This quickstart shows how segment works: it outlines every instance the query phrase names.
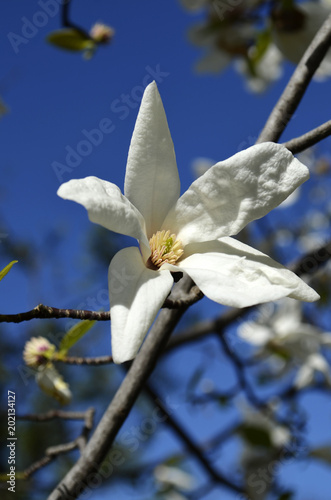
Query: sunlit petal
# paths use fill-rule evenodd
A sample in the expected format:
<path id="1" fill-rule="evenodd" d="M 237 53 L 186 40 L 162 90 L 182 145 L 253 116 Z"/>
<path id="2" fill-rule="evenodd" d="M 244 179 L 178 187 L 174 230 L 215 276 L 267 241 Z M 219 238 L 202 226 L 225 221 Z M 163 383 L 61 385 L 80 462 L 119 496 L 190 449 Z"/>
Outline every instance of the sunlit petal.
<path id="1" fill-rule="evenodd" d="M 111 309 L 112 354 L 115 363 L 120 363 L 134 358 L 138 351 L 148 330 L 153 322 L 159 310 L 170 291 L 173 283 L 173 279 L 169 271 L 154 271 L 146 268 L 138 248 L 132 247 L 119 251 L 112 260 L 109 269 L 109 294 Z"/>

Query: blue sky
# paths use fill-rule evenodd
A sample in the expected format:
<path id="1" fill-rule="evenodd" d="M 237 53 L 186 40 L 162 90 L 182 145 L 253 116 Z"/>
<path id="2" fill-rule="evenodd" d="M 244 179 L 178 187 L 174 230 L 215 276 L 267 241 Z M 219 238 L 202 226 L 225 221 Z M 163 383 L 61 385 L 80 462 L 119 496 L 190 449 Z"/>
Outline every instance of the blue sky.
<path id="1" fill-rule="evenodd" d="M 166 112 L 176 152 L 183 192 L 194 179 L 190 164 L 196 157 L 205 156 L 219 161 L 254 143 L 293 68 L 287 64 L 283 76 L 265 95 L 255 96 L 247 93 L 241 78 L 230 68 L 219 76 L 195 76 L 193 68 L 200 52 L 188 43 L 186 34 L 189 27 L 199 19 L 199 15 L 189 15 L 176 0 L 144 1 L 72 1 L 71 18 L 88 30 L 94 22 L 100 20 L 114 27 L 116 34 L 111 45 L 100 48 L 91 60 L 85 61 L 80 54 L 61 51 L 46 43 L 45 38 L 49 32 L 60 27 L 59 16 L 46 16 L 45 26 L 26 32 L 28 24 L 37 19 L 43 2 L 16 0 L 3 5 L 0 21 L 0 50 L 2 62 L 0 72 L 0 95 L 11 111 L 0 120 L 1 149 L 0 153 L 2 180 L 0 190 L 1 214 L 12 232 L 9 236 L 18 236 L 31 241 L 38 247 L 55 228 L 63 236 L 56 262 L 67 281 L 76 283 L 82 272 L 79 256 L 85 243 L 85 234 L 90 225 L 85 212 L 81 207 L 58 198 L 56 192 L 61 183 L 70 179 L 94 175 L 123 187 L 127 154 L 144 84 L 152 78 L 156 78 Z M 78 304 L 83 296 L 79 291 L 76 296 L 65 296 L 48 282 L 55 261 L 45 255 L 37 283 L 30 283 L 17 264 L 3 283 L 6 289 L 1 299 L 3 312 L 13 313 L 32 308 L 39 302 L 64 307 Z M 320 84 L 313 82 L 282 140 L 299 135 L 329 119 L 329 108 L 320 103 L 329 102 L 331 82 Z M 307 469 L 304 479 L 297 470 L 289 477 L 300 476 L 300 487 L 317 495 L 317 485 L 311 488 L 312 477 Z M 61 174 L 58 169 L 60 163 L 65 164 L 68 153 L 77 164 Z M 14 47 L 11 32 L 21 36 L 30 32 L 30 38 Z M 0 253 L 0 269 L 8 263 L 8 258 Z M 81 144 L 92 135 L 96 144 L 88 146 Z M 322 472 L 320 500 L 327 500 L 324 491 Z M 200 421 L 194 424 L 196 430 L 204 424 Z M 317 399 L 317 407 L 326 403 Z M 19 337 L 19 329 L 15 328 L 15 336 Z M 325 141 L 325 149 L 331 142 Z M 208 500 L 219 497 L 211 495 Z"/>

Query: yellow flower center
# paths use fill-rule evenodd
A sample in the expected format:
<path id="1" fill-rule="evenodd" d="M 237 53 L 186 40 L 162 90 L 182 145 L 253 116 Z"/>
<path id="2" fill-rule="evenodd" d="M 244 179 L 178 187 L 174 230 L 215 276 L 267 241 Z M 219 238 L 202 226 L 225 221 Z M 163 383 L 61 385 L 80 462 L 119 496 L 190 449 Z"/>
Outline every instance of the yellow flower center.
<path id="1" fill-rule="evenodd" d="M 151 251 L 151 255 L 147 263 L 147 266 L 153 268 L 153 269 L 161 267 L 164 263 L 175 264 L 180 257 L 181 257 L 183 253 L 182 242 L 176 239 L 176 234 L 170 234 L 170 230 L 163 230 L 156 233 L 150 238 L 149 243 Z"/>

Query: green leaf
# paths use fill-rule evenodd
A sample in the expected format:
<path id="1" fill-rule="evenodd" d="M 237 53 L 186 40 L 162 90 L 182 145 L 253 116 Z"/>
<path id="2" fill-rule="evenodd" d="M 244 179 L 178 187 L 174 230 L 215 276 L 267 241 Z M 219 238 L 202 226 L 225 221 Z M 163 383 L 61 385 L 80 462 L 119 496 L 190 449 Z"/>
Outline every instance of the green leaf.
<path id="1" fill-rule="evenodd" d="M 18 262 L 19 261 L 15 260 L 11 262 L 5 267 L 5 268 L 0 271 L 0 282 L 4 277 L 10 270 L 14 264 Z"/>
<path id="2" fill-rule="evenodd" d="M 66 50 L 76 51 L 80 51 L 88 49 L 92 50 L 95 46 L 95 42 L 89 38 L 89 37 L 78 31 L 73 29 L 64 29 L 51 32 L 47 37 L 48 42 L 56 46 Z"/>
<path id="3" fill-rule="evenodd" d="M 327 445 L 312 449 L 309 453 L 309 456 L 316 458 L 323 461 L 330 465 L 331 465 L 331 444 Z"/>
<path id="4" fill-rule="evenodd" d="M 257 72 L 256 68 L 258 64 L 261 60 L 266 52 L 270 44 L 271 40 L 271 35 L 270 30 L 260 31 L 256 39 L 256 43 L 252 52 L 248 54 L 248 58 L 247 61 L 250 72 L 253 76 L 257 76 Z"/>
<path id="5" fill-rule="evenodd" d="M 96 321 L 84 320 L 78 323 L 71 328 L 65 335 L 62 339 L 60 343 L 59 351 L 58 356 L 65 356 L 68 350 L 90 330 Z"/>
<path id="6" fill-rule="evenodd" d="M 270 30 L 267 30 L 259 32 L 256 42 L 255 51 L 254 51 L 252 59 L 255 64 L 259 62 L 262 58 L 266 52 L 271 42 L 271 34 Z"/>
<path id="7" fill-rule="evenodd" d="M 239 434 L 250 444 L 254 446 L 261 446 L 269 448 L 273 446 L 271 441 L 269 432 L 263 428 L 253 425 L 243 424 L 239 429 Z"/>

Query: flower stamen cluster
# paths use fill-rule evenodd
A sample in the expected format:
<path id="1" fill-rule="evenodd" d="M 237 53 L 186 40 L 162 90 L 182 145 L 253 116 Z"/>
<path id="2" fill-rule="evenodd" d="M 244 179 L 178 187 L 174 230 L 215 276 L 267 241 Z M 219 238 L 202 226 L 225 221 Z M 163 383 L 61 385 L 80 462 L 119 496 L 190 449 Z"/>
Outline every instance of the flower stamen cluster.
<path id="1" fill-rule="evenodd" d="M 170 230 L 163 230 L 156 233 L 150 238 L 149 243 L 151 251 L 151 255 L 149 259 L 150 263 L 157 268 L 161 267 L 165 263 L 171 264 L 175 264 L 184 252 L 181 241 L 176 239 L 176 234 L 170 234 Z"/>

